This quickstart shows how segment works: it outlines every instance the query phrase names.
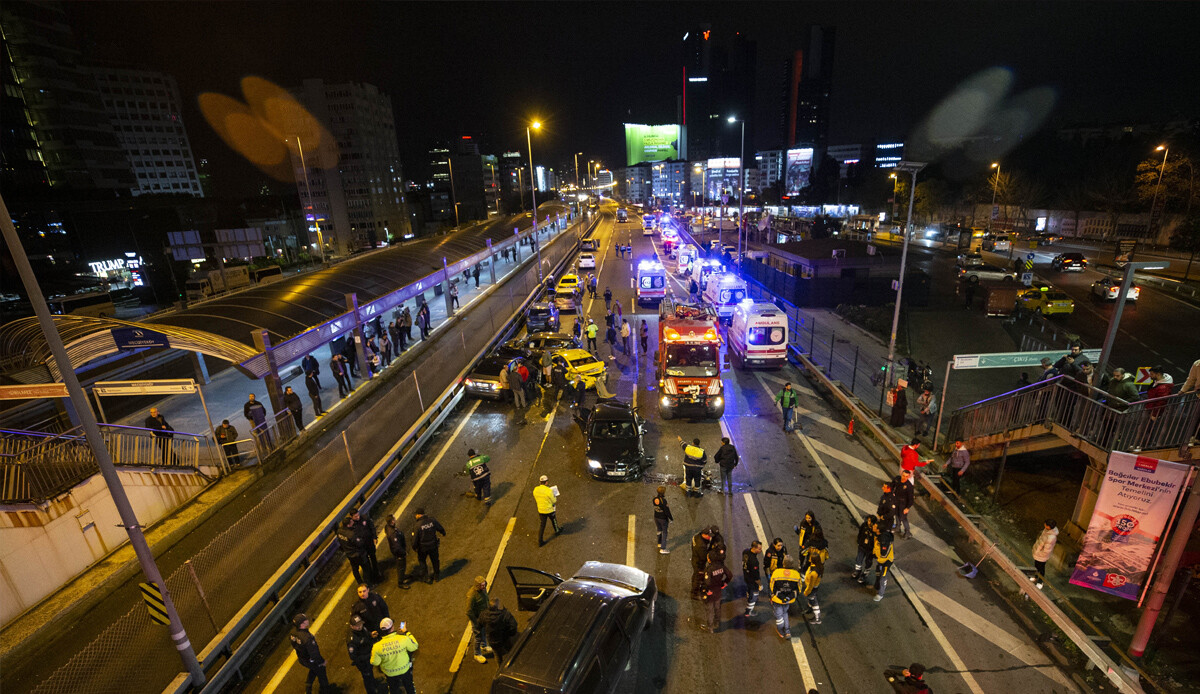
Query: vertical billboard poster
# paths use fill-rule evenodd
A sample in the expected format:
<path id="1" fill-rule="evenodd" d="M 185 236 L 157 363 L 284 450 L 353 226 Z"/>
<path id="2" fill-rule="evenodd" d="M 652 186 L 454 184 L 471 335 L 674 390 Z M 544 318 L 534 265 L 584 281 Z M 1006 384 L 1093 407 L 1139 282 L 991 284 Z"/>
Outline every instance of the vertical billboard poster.
<path id="1" fill-rule="evenodd" d="M 1112 452 L 1109 457 L 1107 469 L 1070 583 L 1136 601 L 1146 584 L 1152 560 L 1188 474 L 1188 466 L 1122 452 Z"/>
<path id="2" fill-rule="evenodd" d="M 627 155 L 627 167 L 646 162 L 654 162 L 679 159 L 680 129 L 678 125 L 646 125 L 625 123 Z"/>
<path id="3" fill-rule="evenodd" d="M 809 185 L 811 171 L 812 167 L 814 148 L 799 148 L 797 149 L 788 149 L 786 157 L 786 171 L 784 179 L 784 196 L 796 196 Z"/>

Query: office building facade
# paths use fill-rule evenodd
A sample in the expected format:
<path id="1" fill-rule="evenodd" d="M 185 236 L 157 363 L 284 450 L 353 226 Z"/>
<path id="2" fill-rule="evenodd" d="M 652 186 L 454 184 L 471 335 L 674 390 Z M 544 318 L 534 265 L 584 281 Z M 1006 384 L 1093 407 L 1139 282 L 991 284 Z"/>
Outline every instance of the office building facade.
<path id="1" fill-rule="evenodd" d="M 754 123 L 751 118 L 756 85 L 757 44 L 739 33 L 714 30 L 707 24 L 697 24 L 689 29 L 682 43 L 681 54 L 683 77 L 680 117 L 685 131 L 686 150 L 679 155 L 693 160 L 740 155 L 742 134 L 740 124 L 730 124 L 727 119 L 731 116 L 745 120 L 746 138 L 752 150 L 755 140 Z"/>
<path id="2" fill-rule="evenodd" d="M 813 147 L 818 162 L 824 155 L 828 142 L 835 42 L 835 28 L 811 25 L 800 46 L 792 52 L 785 70 L 786 78 L 783 91 L 783 107 L 781 117 L 784 145 L 789 149 Z"/>

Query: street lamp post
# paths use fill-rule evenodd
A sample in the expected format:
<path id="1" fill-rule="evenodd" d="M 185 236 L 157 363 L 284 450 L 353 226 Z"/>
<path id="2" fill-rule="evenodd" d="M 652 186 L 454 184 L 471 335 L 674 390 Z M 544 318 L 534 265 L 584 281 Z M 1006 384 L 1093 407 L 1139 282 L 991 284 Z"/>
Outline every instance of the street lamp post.
<path id="1" fill-rule="evenodd" d="M 738 220 L 738 250 L 737 263 L 740 268 L 742 253 L 742 240 L 744 225 L 744 207 L 743 202 L 745 185 L 744 176 L 745 172 L 744 149 L 745 121 L 731 116 L 727 119 L 729 123 L 737 122 L 741 124 L 741 147 L 739 161 L 738 188 L 739 217 Z"/>
<path id="2" fill-rule="evenodd" d="M 540 129 L 541 125 L 539 121 L 534 121 L 526 126 L 527 136 L 527 145 L 529 156 L 529 163 L 531 174 L 531 199 L 533 224 L 532 229 L 532 234 L 538 254 L 538 269 L 539 281 L 542 281 L 542 269 L 540 257 L 540 244 L 537 239 L 538 211 L 536 200 L 536 171 L 533 160 L 531 142 L 531 128 L 535 130 Z"/>
<path id="3" fill-rule="evenodd" d="M 909 242 L 909 230 L 911 226 L 915 194 L 915 186 L 917 173 L 927 165 L 923 162 L 915 162 L 901 161 L 897 167 L 897 171 L 903 171 L 911 174 L 910 196 L 906 224 L 902 231 L 903 238 L 901 259 L 892 324 L 890 333 L 887 366 L 888 371 L 885 383 L 889 388 L 893 383 L 895 348 L 901 305 L 907 254 Z"/>
<path id="4" fill-rule="evenodd" d="M 452 202 L 455 218 L 455 225 L 456 229 L 460 225 L 458 209 L 458 204 L 456 198 L 452 162 L 451 156 L 447 152 L 447 162 L 449 170 L 449 174 L 452 198 Z"/>
<path id="5" fill-rule="evenodd" d="M 898 177 L 894 172 L 888 175 L 893 181 L 893 189 L 892 204 L 891 217 L 890 221 L 894 223 L 894 220 L 896 212 L 896 199 L 898 188 Z"/>
<path id="6" fill-rule="evenodd" d="M 520 201 L 521 210 L 524 211 L 523 178 L 523 167 L 517 167 L 518 179 L 518 187 L 519 191 Z"/>
<path id="7" fill-rule="evenodd" d="M 999 162 L 993 162 L 990 167 L 996 169 L 995 175 L 993 181 L 993 193 L 991 207 L 988 218 L 987 231 L 990 234 L 992 230 L 992 219 L 996 213 L 995 210 L 998 184 L 1000 179 L 1001 170 L 1001 166 Z"/>
<path id="8" fill-rule="evenodd" d="M 495 167 L 494 165 L 489 163 L 489 168 L 491 169 L 492 177 L 492 189 L 496 196 L 496 202 L 497 206 L 496 210 L 498 215 L 500 212 L 500 195 L 496 180 Z"/>
<path id="9" fill-rule="evenodd" d="M 1152 199 L 1152 203 L 1150 211 L 1150 218 L 1148 224 L 1148 230 L 1152 236 L 1154 232 L 1155 211 L 1159 190 L 1165 169 L 1165 165 L 1169 152 L 1169 150 L 1166 145 L 1159 145 L 1155 151 L 1164 151 L 1162 163 L 1160 165 L 1160 170 Z M 1153 236 L 1150 243 L 1154 242 Z"/>

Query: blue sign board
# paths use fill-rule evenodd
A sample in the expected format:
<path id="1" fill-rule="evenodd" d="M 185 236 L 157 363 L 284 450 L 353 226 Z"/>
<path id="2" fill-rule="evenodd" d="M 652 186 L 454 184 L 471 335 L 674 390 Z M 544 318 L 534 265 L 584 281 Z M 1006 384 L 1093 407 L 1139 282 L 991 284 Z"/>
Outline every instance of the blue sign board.
<path id="1" fill-rule="evenodd" d="M 113 339 L 118 349 L 136 349 L 154 347 L 170 347 L 167 335 L 159 332 L 143 328 L 122 327 L 110 329 Z"/>

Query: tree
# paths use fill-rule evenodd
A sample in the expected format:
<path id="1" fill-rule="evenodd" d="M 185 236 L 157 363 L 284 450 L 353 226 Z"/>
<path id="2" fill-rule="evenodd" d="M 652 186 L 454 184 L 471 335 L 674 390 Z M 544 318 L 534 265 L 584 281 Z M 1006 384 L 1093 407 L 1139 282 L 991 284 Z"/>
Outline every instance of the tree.
<path id="1" fill-rule="evenodd" d="M 1033 208 L 1039 208 L 1044 204 L 1047 197 L 1046 187 L 1040 182 L 1030 178 L 1022 177 L 1016 181 L 1012 187 L 1011 200 L 1017 206 L 1019 218 L 1025 221 L 1025 227 L 1029 226 L 1028 211 Z"/>
<path id="2" fill-rule="evenodd" d="M 1059 206 L 1073 213 L 1074 227 L 1074 235 L 1079 235 L 1079 220 L 1081 212 L 1088 207 L 1092 201 L 1087 184 L 1079 181 L 1072 181 L 1059 193 Z"/>
<path id="3" fill-rule="evenodd" d="M 1190 157 L 1184 152 L 1175 152 L 1167 151 L 1165 159 L 1160 155 L 1146 158 L 1137 165 L 1134 184 L 1138 201 L 1149 207 L 1157 194 L 1159 209 L 1165 211 L 1169 206 L 1178 211 L 1181 207 L 1186 209 L 1185 214 L 1190 214 L 1192 200 L 1195 196 L 1194 167 Z"/>
<path id="4" fill-rule="evenodd" d="M 1121 216 L 1129 212 L 1137 201 L 1137 193 L 1130 179 L 1119 174 L 1109 172 L 1092 183 L 1089 193 L 1093 202 L 1099 210 L 1107 214 L 1110 222 L 1110 228 L 1105 240 L 1115 236 Z"/>
<path id="5" fill-rule="evenodd" d="M 916 189 L 914 205 L 914 216 L 922 218 L 927 222 L 931 222 L 943 212 L 944 208 L 948 205 L 951 198 L 949 186 L 945 181 L 939 178 L 932 178 L 924 181 L 919 180 Z"/>

